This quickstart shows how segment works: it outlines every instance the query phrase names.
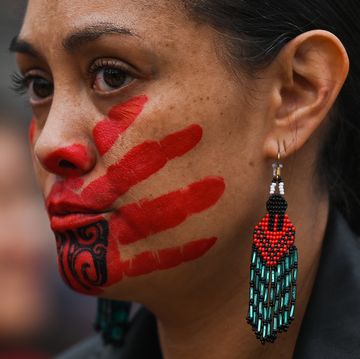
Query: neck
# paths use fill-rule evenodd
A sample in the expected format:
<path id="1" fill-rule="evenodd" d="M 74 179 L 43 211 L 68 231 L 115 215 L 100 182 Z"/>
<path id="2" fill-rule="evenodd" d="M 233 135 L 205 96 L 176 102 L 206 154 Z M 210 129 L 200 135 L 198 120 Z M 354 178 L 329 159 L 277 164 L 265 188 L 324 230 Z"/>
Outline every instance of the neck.
<path id="1" fill-rule="evenodd" d="M 240 236 L 249 240 L 242 240 L 238 237 L 228 241 L 228 247 L 222 248 L 223 253 L 216 252 L 210 260 L 215 264 L 210 271 L 205 272 L 192 268 L 184 283 L 178 283 L 178 288 L 186 288 L 186 293 L 167 293 L 152 306 L 148 305 L 149 309 L 153 311 L 158 319 L 158 326 L 162 351 L 165 359 L 200 358 L 214 359 L 253 358 L 291 358 L 293 353 L 306 307 L 308 303 L 317 271 L 320 254 L 326 228 L 329 208 L 328 195 L 323 195 L 310 183 L 306 186 L 304 177 L 293 173 L 293 177 L 285 180 L 294 191 L 287 193 L 286 197 L 289 203 L 288 215 L 297 228 L 295 244 L 299 253 L 299 270 L 297 284 L 298 290 L 295 319 L 286 333 L 280 333 L 275 343 L 262 345 L 256 338 L 251 328 L 246 321 L 248 306 L 250 255 L 252 243 L 252 227 Z M 201 271 L 201 275 L 193 275 Z"/>

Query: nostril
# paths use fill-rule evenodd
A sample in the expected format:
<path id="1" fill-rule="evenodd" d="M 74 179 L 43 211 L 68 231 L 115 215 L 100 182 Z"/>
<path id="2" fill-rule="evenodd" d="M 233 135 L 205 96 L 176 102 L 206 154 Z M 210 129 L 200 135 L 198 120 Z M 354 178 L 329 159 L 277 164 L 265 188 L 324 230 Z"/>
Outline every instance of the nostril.
<path id="1" fill-rule="evenodd" d="M 75 144 L 69 146 L 61 147 L 51 152 L 45 152 L 44 157 L 38 156 L 38 157 L 44 168 L 48 171 L 60 176 L 67 177 L 76 176 L 80 176 L 92 170 L 96 162 L 96 156 L 89 146 L 87 146 L 80 144 Z"/>
<path id="2" fill-rule="evenodd" d="M 58 164 L 59 167 L 65 169 L 77 169 L 76 165 L 75 165 L 69 161 L 65 160 L 60 160 Z"/>

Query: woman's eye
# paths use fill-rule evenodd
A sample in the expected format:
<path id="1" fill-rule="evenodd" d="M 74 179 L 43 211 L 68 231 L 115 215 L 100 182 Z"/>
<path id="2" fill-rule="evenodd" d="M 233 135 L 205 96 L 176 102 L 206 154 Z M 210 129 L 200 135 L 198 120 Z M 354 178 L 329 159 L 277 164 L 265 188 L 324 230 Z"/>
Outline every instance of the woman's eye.
<path id="1" fill-rule="evenodd" d="M 95 78 L 94 89 L 99 92 L 111 92 L 125 86 L 133 80 L 133 77 L 128 74 L 122 70 L 116 68 L 107 67 L 100 69 L 97 73 Z"/>
<path id="2" fill-rule="evenodd" d="M 41 104 L 48 100 L 53 95 L 54 87 L 53 82 L 45 77 L 31 71 L 24 75 L 16 73 L 14 73 L 12 77 L 13 87 L 14 91 L 20 94 L 28 94 L 30 102 L 34 105 Z"/>
<path id="3" fill-rule="evenodd" d="M 29 93 L 30 100 L 35 102 L 43 100 L 53 95 L 53 93 L 54 87 L 52 82 L 44 78 L 40 77 L 32 77 L 34 78 L 30 79 L 28 83 Z"/>

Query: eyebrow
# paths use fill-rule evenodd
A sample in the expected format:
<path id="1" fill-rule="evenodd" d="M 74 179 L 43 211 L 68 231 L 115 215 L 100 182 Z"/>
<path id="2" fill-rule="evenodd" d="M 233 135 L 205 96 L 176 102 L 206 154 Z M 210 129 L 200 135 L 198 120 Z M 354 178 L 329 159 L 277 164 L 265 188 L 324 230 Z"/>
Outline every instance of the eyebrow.
<path id="1" fill-rule="evenodd" d="M 62 44 L 65 49 L 69 51 L 73 51 L 82 45 L 88 42 L 94 41 L 106 34 L 117 34 L 131 36 L 138 36 L 131 29 L 124 27 L 120 27 L 110 23 L 97 23 L 99 24 L 89 25 L 82 29 L 76 31 L 70 34 L 63 40 Z"/>
<path id="2" fill-rule="evenodd" d="M 40 57 L 38 53 L 32 45 L 28 42 L 19 38 L 20 37 L 16 36 L 11 40 L 11 42 L 9 46 L 9 50 L 10 52 L 14 52 L 21 53 L 29 55 L 33 57 Z"/>
<path id="3" fill-rule="evenodd" d="M 84 45 L 88 43 L 96 40 L 102 36 L 108 34 L 117 34 L 129 36 L 138 36 L 134 31 L 128 28 L 124 27 L 120 27 L 110 23 L 99 23 L 97 24 L 89 25 L 83 28 L 78 29 L 66 36 L 62 43 L 63 48 L 69 52 L 72 52 L 77 50 Z M 26 54 L 35 57 L 40 57 L 38 51 L 27 41 L 23 39 L 19 38 L 19 36 L 15 36 L 12 40 L 9 47 L 9 52 L 16 52 Z"/>

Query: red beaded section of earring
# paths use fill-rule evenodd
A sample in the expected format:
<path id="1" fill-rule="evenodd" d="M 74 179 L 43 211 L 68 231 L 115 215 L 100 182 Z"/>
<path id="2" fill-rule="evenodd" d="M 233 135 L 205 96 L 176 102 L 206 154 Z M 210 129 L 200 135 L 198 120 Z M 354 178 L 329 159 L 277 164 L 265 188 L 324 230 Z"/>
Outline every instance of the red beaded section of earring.
<path id="1" fill-rule="evenodd" d="M 256 247 L 258 252 L 268 267 L 269 266 L 276 266 L 284 255 L 286 254 L 293 245 L 295 240 L 295 235 L 296 229 L 286 214 L 284 216 L 281 230 L 278 230 L 278 224 L 280 219 L 278 214 L 275 215 L 274 230 L 269 230 L 270 216 L 268 213 L 254 229 L 253 242 Z"/>

